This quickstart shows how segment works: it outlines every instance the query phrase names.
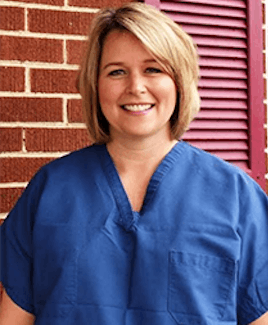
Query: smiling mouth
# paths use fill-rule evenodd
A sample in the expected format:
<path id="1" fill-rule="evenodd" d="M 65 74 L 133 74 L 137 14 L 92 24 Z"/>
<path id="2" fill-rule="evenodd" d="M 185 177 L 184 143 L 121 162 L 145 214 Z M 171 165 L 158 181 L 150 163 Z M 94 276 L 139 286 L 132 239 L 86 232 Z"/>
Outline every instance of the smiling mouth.
<path id="1" fill-rule="evenodd" d="M 145 111 L 150 109 L 154 106 L 156 105 L 154 104 L 143 104 L 139 105 L 122 105 L 121 108 L 123 108 L 125 110 L 133 112 L 140 112 Z"/>

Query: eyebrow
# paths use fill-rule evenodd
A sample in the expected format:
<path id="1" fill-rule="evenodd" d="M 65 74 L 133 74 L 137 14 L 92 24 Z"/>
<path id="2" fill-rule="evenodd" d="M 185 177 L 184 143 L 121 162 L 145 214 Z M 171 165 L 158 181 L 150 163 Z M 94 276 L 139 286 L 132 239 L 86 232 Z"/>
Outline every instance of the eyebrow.
<path id="1" fill-rule="evenodd" d="M 111 62 L 107 64 L 103 67 L 103 70 L 109 67 L 109 66 L 118 65 L 124 65 L 124 62 Z M 148 60 L 144 60 L 143 63 L 156 63 L 158 62 L 154 59 L 146 59 Z"/>

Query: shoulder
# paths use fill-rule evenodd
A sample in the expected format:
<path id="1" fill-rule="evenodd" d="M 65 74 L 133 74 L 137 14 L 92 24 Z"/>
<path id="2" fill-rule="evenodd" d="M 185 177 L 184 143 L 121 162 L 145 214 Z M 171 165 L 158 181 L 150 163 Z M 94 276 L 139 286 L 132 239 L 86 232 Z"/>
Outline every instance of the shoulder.
<path id="1" fill-rule="evenodd" d="M 238 190 L 248 189 L 248 188 L 263 192 L 259 185 L 243 170 L 235 165 L 228 162 L 210 153 L 193 146 L 187 143 L 184 143 L 185 153 L 187 162 L 194 172 L 199 175 L 205 181 L 212 182 L 216 182 L 219 186 L 223 185 L 235 187 Z"/>
<path id="2" fill-rule="evenodd" d="M 71 179 L 89 172 L 93 173 L 97 171 L 100 166 L 100 158 L 98 154 L 99 149 L 97 145 L 93 145 L 76 151 L 74 151 L 66 155 L 56 159 L 41 167 L 31 181 L 41 180 L 44 178 L 48 178 L 52 177 L 56 180 L 57 179 L 61 180 L 64 179 Z"/>
<path id="3" fill-rule="evenodd" d="M 40 168 L 40 169 L 29 182 L 23 193 L 12 210 L 10 214 L 21 215 L 22 213 L 34 217 L 38 211 L 43 213 L 47 216 L 58 212 L 59 207 L 67 209 L 72 202 L 80 195 L 82 197 L 84 193 L 91 193 L 95 188 L 93 185 L 98 181 L 104 184 L 105 175 L 102 171 L 101 163 L 98 152 L 102 148 L 98 148 L 94 145 L 71 153 L 60 158 L 54 160 Z"/>
<path id="4" fill-rule="evenodd" d="M 52 161 L 47 164 L 42 168 L 48 170 L 58 169 L 71 168 L 75 169 L 80 168 L 84 166 L 92 166 L 98 162 L 98 150 L 97 145 L 91 145 L 93 146 L 86 147 L 76 151 L 71 152 L 68 154 Z"/>
<path id="5" fill-rule="evenodd" d="M 91 180 L 101 174 L 101 170 L 102 170 L 98 153 L 99 148 L 95 145 L 75 151 L 52 161 L 40 168 L 30 181 L 23 193 L 19 201 L 20 202 L 26 199 L 33 202 L 38 201 L 45 192 L 54 194 L 63 189 L 66 191 L 71 188 L 73 189 L 77 188 L 84 182 L 90 183 Z"/>
<path id="6" fill-rule="evenodd" d="M 221 170 L 219 171 L 224 172 L 232 174 L 240 174 L 240 173 L 244 174 L 244 172 L 238 167 L 222 159 L 215 155 L 201 149 L 193 146 L 190 144 L 184 141 L 184 146 L 186 154 L 187 152 L 187 157 L 190 162 L 195 163 L 196 167 L 201 169 L 204 171 L 208 170 L 212 172 L 216 170 Z"/>

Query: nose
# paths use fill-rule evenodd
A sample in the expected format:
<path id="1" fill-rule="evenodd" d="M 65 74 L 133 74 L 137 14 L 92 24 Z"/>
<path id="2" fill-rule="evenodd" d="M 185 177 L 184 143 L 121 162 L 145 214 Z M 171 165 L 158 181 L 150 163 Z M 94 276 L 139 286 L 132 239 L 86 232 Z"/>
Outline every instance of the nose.
<path id="1" fill-rule="evenodd" d="M 136 72 L 135 73 L 131 73 L 128 78 L 127 91 L 127 93 L 135 95 L 138 95 L 146 92 L 146 83 L 145 79 L 140 73 Z"/>

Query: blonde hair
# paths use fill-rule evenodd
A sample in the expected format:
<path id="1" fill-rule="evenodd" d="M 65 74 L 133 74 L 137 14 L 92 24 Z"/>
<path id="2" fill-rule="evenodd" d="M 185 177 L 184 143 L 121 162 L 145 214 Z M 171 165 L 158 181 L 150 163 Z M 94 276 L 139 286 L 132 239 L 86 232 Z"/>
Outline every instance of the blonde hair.
<path id="1" fill-rule="evenodd" d="M 109 124 L 102 113 L 98 97 L 98 84 L 99 66 L 104 42 L 107 35 L 114 30 L 119 30 L 128 31 L 138 38 L 147 49 L 163 67 L 166 71 L 173 79 L 177 87 L 177 102 L 172 116 L 170 120 L 172 137 L 179 139 L 188 128 L 190 123 L 199 110 L 200 106 L 200 101 L 197 86 L 199 76 L 198 57 L 196 49 L 191 37 L 178 25 L 165 15 L 156 9 L 148 5 L 141 3 L 129 3 L 115 9 L 109 8 L 100 10 L 94 18 L 91 24 L 89 34 L 86 52 L 81 66 L 77 85 L 81 95 L 86 123 L 91 138 L 94 142 L 101 143 L 105 143 L 110 140 L 109 131 Z"/>

